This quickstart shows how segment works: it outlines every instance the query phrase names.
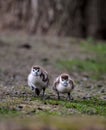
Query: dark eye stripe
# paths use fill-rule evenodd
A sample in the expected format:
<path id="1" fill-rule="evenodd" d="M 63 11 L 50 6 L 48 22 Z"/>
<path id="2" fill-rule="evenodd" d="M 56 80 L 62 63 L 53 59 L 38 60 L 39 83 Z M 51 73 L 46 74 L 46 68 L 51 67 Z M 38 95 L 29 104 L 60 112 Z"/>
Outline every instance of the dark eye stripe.
<path id="1" fill-rule="evenodd" d="M 39 71 L 39 69 L 36 70 Z"/>
<path id="2" fill-rule="evenodd" d="M 36 69 L 41 69 L 38 67 L 33 67 L 33 69 L 38 70 Z"/>

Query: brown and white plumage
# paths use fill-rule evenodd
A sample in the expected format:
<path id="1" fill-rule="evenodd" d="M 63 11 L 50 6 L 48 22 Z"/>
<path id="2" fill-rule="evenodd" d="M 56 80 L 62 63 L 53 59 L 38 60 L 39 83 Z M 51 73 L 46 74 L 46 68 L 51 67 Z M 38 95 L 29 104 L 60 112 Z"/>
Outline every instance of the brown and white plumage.
<path id="1" fill-rule="evenodd" d="M 75 86 L 74 82 L 70 76 L 69 74 L 64 73 L 60 75 L 54 80 L 53 86 L 53 90 L 55 90 L 56 91 L 58 95 L 58 99 L 60 99 L 59 93 L 67 93 L 68 94 L 68 98 L 69 100 L 72 99 L 72 95 L 70 98 L 70 94 L 72 90 L 73 90 Z"/>
<path id="2" fill-rule="evenodd" d="M 28 76 L 28 83 L 29 87 L 33 90 L 35 90 L 35 94 L 38 95 L 39 95 L 42 90 L 43 90 L 43 97 L 45 93 L 45 89 L 48 87 L 49 81 L 49 79 L 47 71 L 42 68 L 41 66 L 37 65 L 35 67 L 34 65 L 31 69 L 31 71 L 29 75 Z"/>

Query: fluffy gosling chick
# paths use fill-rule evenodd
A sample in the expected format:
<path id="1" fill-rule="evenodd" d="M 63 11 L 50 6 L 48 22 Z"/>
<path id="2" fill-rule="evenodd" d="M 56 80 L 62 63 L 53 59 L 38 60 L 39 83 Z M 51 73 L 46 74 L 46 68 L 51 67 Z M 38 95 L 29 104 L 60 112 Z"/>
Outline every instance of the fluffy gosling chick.
<path id="1" fill-rule="evenodd" d="M 75 86 L 74 82 L 71 78 L 69 74 L 64 73 L 60 75 L 54 80 L 53 87 L 53 91 L 54 89 L 57 93 L 58 97 L 59 100 L 60 98 L 59 93 L 67 93 L 69 101 L 70 100 L 72 100 L 73 99 L 71 95 L 70 94 L 72 90 L 73 90 Z"/>
<path id="2" fill-rule="evenodd" d="M 35 95 L 39 96 L 40 92 L 43 91 L 43 98 L 45 94 L 45 90 L 48 86 L 49 82 L 48 73 L 47 74 L 46 70 L 44 70 L 41 66 L 37 65 L 35 67 L 34 65 L 31 69 L 31 71 L 29 75 L 28 76 L 28 84 L 31 89 L 35 91 Z"/>

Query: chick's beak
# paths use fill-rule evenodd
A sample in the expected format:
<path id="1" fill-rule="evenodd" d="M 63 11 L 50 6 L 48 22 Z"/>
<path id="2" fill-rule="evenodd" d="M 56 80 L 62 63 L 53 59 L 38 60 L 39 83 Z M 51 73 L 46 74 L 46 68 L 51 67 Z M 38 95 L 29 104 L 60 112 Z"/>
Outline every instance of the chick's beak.
<path id="1" fill-rule="evenodd" d="M 64 81 L 63 85 L 66 87 L 68 84 L 68 82 L 66 81 Z"/>
<path id="2" fill-rule="evenodd" d="M 35 75 L 38 76 L 38 71 L 35 71 Z"/>

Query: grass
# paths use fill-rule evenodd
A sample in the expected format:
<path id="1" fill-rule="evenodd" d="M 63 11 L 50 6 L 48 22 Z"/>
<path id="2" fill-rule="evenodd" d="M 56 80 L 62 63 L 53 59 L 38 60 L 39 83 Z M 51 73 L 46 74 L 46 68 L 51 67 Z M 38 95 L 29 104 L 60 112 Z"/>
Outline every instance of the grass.
<path id="1" fill-rule="evenodd" d="M 91 74 L 91 77 L 98 78 L 100 78 L 103 73 L 103 75 L 106 74 L 106 57 L 105 59 L 106 55 L 106 44 L 101 43 L 93 44 L 88 42 L 90 41 L 81 43 L 80 47 L 82 48 L 82 52 L 83 50 L 84 52 L 89 54 L 90 53 L 91 53 L 91 57 L 90 58 L 86 58 L 82 60 L 81 59 L 65 60 L 60 60 L 57 62 L 57 66 L 60 68 L 63 68 L 70 72 L 71 71 L 83 72 L 87 72 Z M 92 58 L 93 57 L 95 58 Z"/>
<path id="2" fill-rule="evenodd" d="M 96 76 L 98 77 L 102 74 L 105 74 L 106 72 L 106 61 L 102 60 L 97 60 L 99 61 L 92 59 L 94 60 L 90 59 L 84 60 L 74 59 L 76 60 L 68 60 L 70 61 L 63 60 L 58 62 L 58 65 L 59 67 L 67 69 L 69 71 L 74 71 L 83 72 L 83 71 L 92 73 Z"/>
<path id="3" fill-rule="evenodd" d="M 7 98 L 5 102 L 1 102 L 0 105 L 0 117 L 6 118 L 9 117 L 15 117 L 20 115 L 20 113 L 17 108 L 19 108 L 17 106 L 22 103 L 23 99 L 21 98 L 17 98 L 13 99 L 10 97 L 8 97 L 8 100 Z"/>
<path id="4" fill-rule="evenodd" d="M 81 48 L 83 48 L 87 51 L 89 52 L 93 52 L 97 54 L 98 56 L 98 54 L 103 55 L 105 55 L 106 57 L 106 43 L 102 42 L 97 42 L 92 39 L 92 40 L 87 39 L 89 40 L 86 41 L 81 43 Z"/>
<path id="5" fill-rule="evenodd" d="M 1 107 L 0 107 L 0 117 L 6 118 L 9 117 L 15 117 L 19 115 L 19 112 L 14 109 L 12 110 L 8 108 L 3 107 L 5 108 Z"/>
<path id="6" fill-rule="evenodd" d="M 56 105 L 58 106 L 59 104 L 61 107 L 61 111 L 62 109 L 64 110 L 62 111 L 61 112 L 61 115 L 65 115 L 66 113 L 63 112 L 66 112 L 65 109 L 68 110 L 66 109 L 70 109 L 74 110 L 78 113 L 90 115 L 97 115 L 106 116 L 106 102 L 101 100 L 93 99 L 89 100 L 75 101 L 70 102 L 68 101 L 62 101 L 50 100 L 46 101 L 47 104 Z M 67 113 L 68 116 L 69 115 L 75 114 L 74 111 L 71 113 Z"/>
<path id="7" fill-rule="evenodd" d="M 46 115 L 57 116 L 63 116 L 77 115 L 81 114 L 88 115 L 97 115 L 106 117 L 106 103 L 105 101 L 94 98 L 93 98 L 90 100 L 78 100 L 72 101 L 60 100 L 50 99 L 46 100 L 42 100 L 39 98 L 34 100 L 34 98 L 33 97 L 29 104 L 24 101 L 23 100 L 24 107 L 18 111 L 17 106 L 19 106 L 21 105 L 20 101 L 18 104 L 11 101 L 10 102 L 11 106 L 7 105 L 8 103 L 4 105 L 1 104 L 0 109 L 0 116 L 9 117 L 14 116 L 18 116 L 22 115 L 24 116 L 28 115 L 32 116 L 39 115 L 48 116 Z"/>

